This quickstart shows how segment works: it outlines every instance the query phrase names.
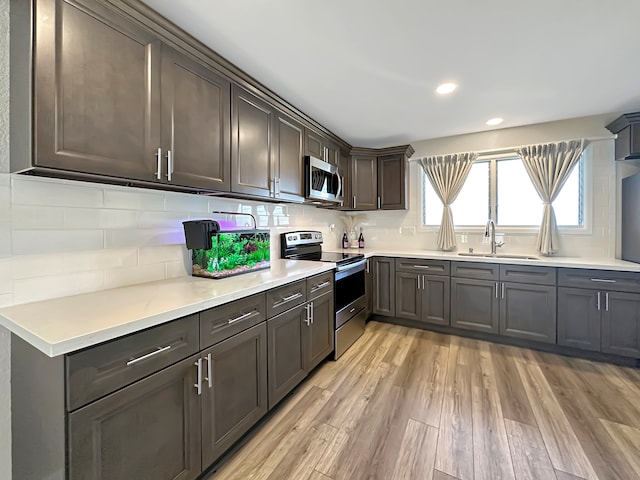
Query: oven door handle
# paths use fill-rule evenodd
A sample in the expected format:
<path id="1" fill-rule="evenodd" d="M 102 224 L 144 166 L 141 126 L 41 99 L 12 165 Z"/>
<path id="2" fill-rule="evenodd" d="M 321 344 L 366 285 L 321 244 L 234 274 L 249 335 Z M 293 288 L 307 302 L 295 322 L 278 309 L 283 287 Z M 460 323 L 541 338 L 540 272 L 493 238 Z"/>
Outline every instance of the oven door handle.
<path id="1" fill-rule="evenodd" d="M 345 265 L 337 266 L 336 269 L 337 272 L 344 272 L 353 269 L 355 270 L 359 267 L 364 267 L 366 263 L 366 259 L 363 260 Z"/>

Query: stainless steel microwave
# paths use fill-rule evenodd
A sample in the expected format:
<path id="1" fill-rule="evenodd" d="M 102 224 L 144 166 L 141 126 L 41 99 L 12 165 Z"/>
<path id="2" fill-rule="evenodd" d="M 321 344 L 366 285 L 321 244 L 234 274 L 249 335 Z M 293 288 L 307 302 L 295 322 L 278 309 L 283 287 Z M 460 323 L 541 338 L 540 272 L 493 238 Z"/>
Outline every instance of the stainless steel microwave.
<path id="1" fill-rule="evenodd" d="M 305 194 L 306 200 L 310 203 L 334 203 L 338 204 L 343 202 L 343 179 L 339 172 L 337 167 L 323 160 L 310 156 L 305 156 Z"/>

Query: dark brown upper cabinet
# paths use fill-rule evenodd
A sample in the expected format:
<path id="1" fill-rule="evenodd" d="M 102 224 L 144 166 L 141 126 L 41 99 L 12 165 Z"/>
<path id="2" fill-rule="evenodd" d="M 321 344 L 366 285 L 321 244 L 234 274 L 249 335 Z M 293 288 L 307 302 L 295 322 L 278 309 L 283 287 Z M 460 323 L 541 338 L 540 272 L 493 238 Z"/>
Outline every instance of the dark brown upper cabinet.
<path id="1" fill-rule="evenodd" d="M 303 201 L 303 126 L 271 105 L 238 86 L 234 85 L 232 89 L 232 133 L 231 166 L 232 176 L 231 191 L 237 193 L 290 201 Z"/>
<path id="2" fill-rule="evenodd" d="M 404 146 L 382 149 L 352 149 L 351 166 L 349 184 L 349 196 L 345 198 L 344 209 L 359 210 L 400 210 L 408 208 L 408 172 L 407 159 L 415 152 L 409 144 Z"/>
<path id="3" fill-rule="evenodd" d="M 12 127 L 17 136 L 12 142 L 17 147 L 18 159 L 12 170 L 36 169 L 41 172 L 71 176 L 83 175 L 107 180 L 136 181 L 144 184 L 200 190 L 229 191 L 230 107 L 230 81 L 206 65 L 163 44 L 158 37 L 101 2 L 91 1 L 36 0 L 35 7 L 33 72 L 32 123 L 22 117 L 31 94 L 27 85 L 20 85 L 14 80 L 16 114 Z M 12 62 L 16 67 L 16 78 L 23 78 L 30 67 L 28 59 L 18 63 L 13 55 Z M 20 23 L 14 21 L 18 32 L 14 32 L 16 56 L 20 43 L 31 34 L 20 35 Z M 29 135 L 33 135 L 33 152 L 25 151 Z"/>
<path id="4" fill-rule="evenodd" d="M 610 132 L 617 135 L 615 142 L 615 160 L 636 160 L 640 159 L 640 112 L 632 113 L 624 114 L 606 126 Z"/>
<path id="5" fill-rule="evenodd" d="M 340 161 L 340 149 L 333 141 L 311 129 L 305 127 L 305 155 L 309 155 L 318 158 L 335 165 L 339 165 Z"/>

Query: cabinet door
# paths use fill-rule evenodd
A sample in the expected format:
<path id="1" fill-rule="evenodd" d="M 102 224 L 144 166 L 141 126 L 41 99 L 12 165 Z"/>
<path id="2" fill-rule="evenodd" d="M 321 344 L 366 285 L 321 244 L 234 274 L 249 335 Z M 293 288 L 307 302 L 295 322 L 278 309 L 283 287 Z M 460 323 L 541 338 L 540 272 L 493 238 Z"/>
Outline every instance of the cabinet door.
<path id="1" fill-rule="evenodd" d="M 558 287 L 557 344 L 587 350 L 600 351 L 601 322 L 597 299 L 598 291 L 594 290 L 563 287 Z"/>
<path id="2" fill-rule="evenodd" d="M 501 290 L 500 313 L 500 334 L 507 336 L 549 343 L 556 343 L 556 287 L 552 286 L 517 283 L 502 282 L 500 286 Z"/>
<path id="3" fill-rule="evenodd" d="M 274 155 L 277 168 L 275 191 L 276 198 L 290 201 L 301 202 L 304 200 L 304 174 L 303 151 L 303 126 L 289 117 L 278 112 L 276 118 L 276 132 L 274 146 Z"/>
<path id="4" fill-rule="evenodd" d="M 450 321 L 450 279 L 448 276 L 428 275 L 422 275 L 422 293 L 421 320 L 428 323 L 443 325 L 449 325 Z"/>
<path id="5" fill-rule="evenodd" d="M 173 184 L 195 187 L 209 190 L 230 191 L 230 82 L 209 68 L 163 45 L 162 50 L 161 92 L 162 114 L 162 142 L 164 155 L 162 168 L 163 180 Z M 171 155 L 171 166 L 169 164 L 167 155 Z"/>
<path id="6" fill-rule="evenodd" d="M 373 257 L 373 313 L 378 315 L 391 316 L 395 316 L 395 269 L 394 258 L 378 257 Z"/>
<path id="7" fill-rule="evenodd" d="M 202 398 L 202 464 L 206 467 L 217 459 L 267 412 L 267 335 L 265 321 L 202 352 L 203 363 Z"/>
<path id="8" fill-rule="evenodd" d="M 314 131 L 309 129 L 305 129 L 305 155 L 312 156 L 319 159 L 323 159 L 323 140 L 321 135 Z"/>
<path id="9" fill-rule="evenodd" d="M 197 378 L 195 362 L 199 357 L 193 356 L 86 406 L 70 414 L 68 430 L 69 446 L 69 480 L 141 479 L 156 480 L 184 480 L 197 478 L 201 471 L 200 444 L 201 434 L 200 399 L 194 387 Z"/>
<path id="10" fill-rule="evenodd" d="M 422 291 L 418 282 L 421 281 L 421 276 L 415 273 L 401 272 L 395 272 L 395 316 L 413 320 L 420 320 L 422 307 Z"/>
<path id="11" fill-rule="evenodd" d="M 374 296 L 373 287 L 373 270 L 372 265 L 373 259 L 366 259 L 365 282 L 365 296 L 366 300 L 365 315 L 367 320 L 373 312 L 373 300 Z"/>
<path id="12" fill-rule="evenodd" d="M 340 150 L 338 146 L 332 142 L 327 139 L 326 138 L 323 146 L 326 150 L 326 157 L 328 162 L 334 165 L 338 166 L 340 163 Z"/>
<path id="13" fill-rule="evenodd" d="M 311 302 L 312 308 L 311 325 L 302 324 L 306 344 L 305 348 L 306 352 L 304 360 L 304 368 L 308 373 L 312 370 L 325 358 L 334 350 L 334 342 L 335 320 L 333 292 L 329 292 L 315 299 Z"/>
<path id="14" fill-rule="evenodd" d="M 151 181 L 155 180 L 156 152 L 160 146 L 160 114 L 159 63 L 160 43 L 154 36 L 105 7 L 102 2 L 84 2 L 90 9 L 82 8 L 71 2 L 60 0 L 50 1 L 38 0 L 35 7 L 37 30 L 35 37 L 34 96 L 34 165 L 78 172 Z"/>
<path id="15" fill-rule="evenodd" d="M 378 157 L 377 187 L 377 191 L 380 198 L 378 207 L 382 209 L 399 210 L 407 208 L 407 185 L 405 173 L 406 168 L 404 155 L 393 155 Z"/>
<path id="16" fill-rule="evenodd" d="M 289 310 L 267 321 L 268 335 L 268 369 L 269 373 L 268 388 L 269 409 L 273 408 L 284 397 L 301 381 L 306 377 L 305 360 L 307 346 L 304 338 L 307 332 L 302 330 L 307 328 L 306 322 L 307 316 L 306 303 Z"/>
<path id="17" fill-rule="evenodd" d="M 602 292 L 601 297 L 602 325 L 602 341 L 601 348 L 603 352 L 636 358 L 640 358 L 640 295 L 636 294 L 617 292 Z"/>
<path id="18" fill-rule="evenodd" d="M 460 278 L 453 277 L 451 281 L 451 326 L 467 329 L 495 333 L 499 332 L 499 313 L 498 282 L 483 280 Z"/>
<path id="19" fill-rule="evenodd" d="M 275 176 L 273 169 L 272 152 L 273 130 L 275 110 L 272 106 L 234 85 L 232 89 L 232 132 L 231 155 L 231 192 L 267 197 L 271 196 L 274 190 Z"/>
<path id="20" fill-rule="evenodd" d="M 354 209 L 363 210 L 376 210 L 378 201 L 377 192 L 377 157 L 373 156 L 352 156 L 351 184 L 351 199 L 345 199 L 345 203 Z"/>

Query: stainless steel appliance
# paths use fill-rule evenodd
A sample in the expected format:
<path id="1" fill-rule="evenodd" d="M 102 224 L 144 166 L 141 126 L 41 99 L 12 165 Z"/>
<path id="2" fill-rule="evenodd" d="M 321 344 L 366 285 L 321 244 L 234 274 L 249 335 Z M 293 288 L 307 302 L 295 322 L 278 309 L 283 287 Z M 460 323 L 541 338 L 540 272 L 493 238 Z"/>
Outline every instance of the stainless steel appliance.
<path id="1" fill-rule="evenodd" d="M 310 156 L 305 156 L 305 196 L 308 203 L 316 203 L 320 204 L 333 203 L 341 203 L 343 200 L 343 181 L 342 177 L 338 171 L 337 167 L 323 160 Z"/>
<path id="2" fill-rule="evenodd" d="M 365 295 L 365 271 L 366 261 L 363 254 L 322 252 L 322 233 L 317 231 L 298 231 L 281 234 L 281 258 L 329 262 L 336 263 L 334 291 L 335 319 L 335 350 L 334 359 L 340 357 L 364 332 L 366 320 L 365 313 L 366 302 Z"/>

